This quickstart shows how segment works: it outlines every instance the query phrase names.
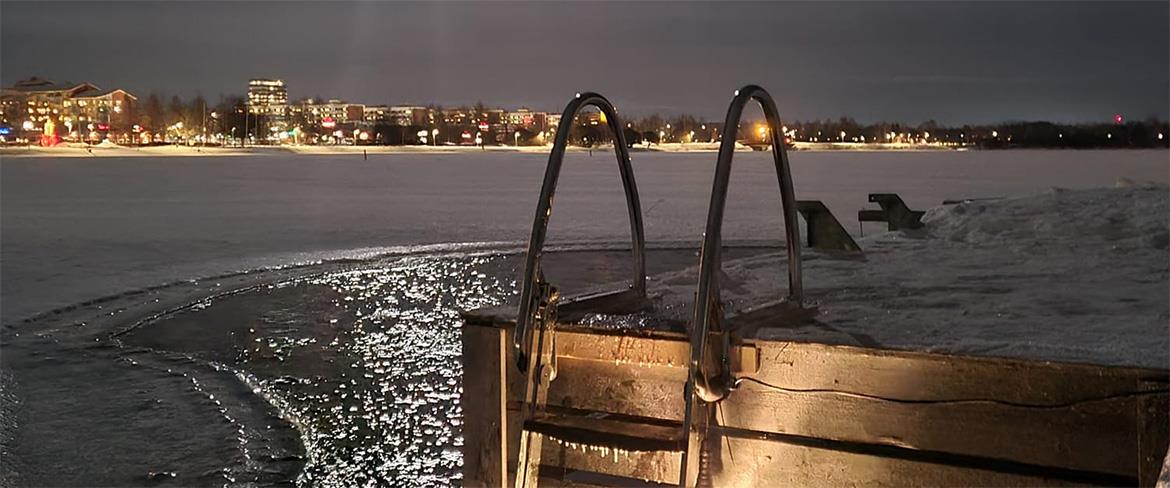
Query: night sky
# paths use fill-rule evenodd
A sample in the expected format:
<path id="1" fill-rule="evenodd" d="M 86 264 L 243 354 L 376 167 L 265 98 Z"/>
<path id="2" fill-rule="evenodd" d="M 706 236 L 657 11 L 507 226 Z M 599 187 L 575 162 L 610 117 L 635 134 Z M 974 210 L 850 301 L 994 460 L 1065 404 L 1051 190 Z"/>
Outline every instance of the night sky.
<path id="1" fill-rule="evenodd" d="M 757 3 L 276 3 L 258 2 L 114 3 L 5 2 L 0 3 L 0 73 L 5 87 L 32 74 L 63 82 L 88 80 L 104 88 L 123 87 L 141 96 L 153 91 L 218 99 L 220 94 L 242 94 L 250 77 L 276 77 L 287 82 L 291 98 L 322 96 L 369 104 L 484 103 L 558 111 L 575 91 L 598 90 L 631 115 L 686 113 L 720 119 L 733 90 L 744 83 L 759 83 L 774 93 L 784 119 L 807 119 L 850 115 L 861 121 L 980 123 L 1013 120 L 1108 121 L 1115 112 L 1132 119 L 1168 116 L 1170 98 L 1170 2 L 1120 3 L 1063 2 Z"/>

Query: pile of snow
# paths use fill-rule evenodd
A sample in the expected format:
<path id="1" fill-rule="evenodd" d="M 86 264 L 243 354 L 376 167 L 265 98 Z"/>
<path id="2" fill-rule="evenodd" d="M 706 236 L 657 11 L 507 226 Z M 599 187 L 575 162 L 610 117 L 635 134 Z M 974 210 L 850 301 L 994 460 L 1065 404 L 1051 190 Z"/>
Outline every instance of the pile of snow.
<path id="1" fill-rule="evenodd" d="M 105 139 L 100 143 L 94 146 L 100 148 L 122 148 L 122 146 L 113 142 L 108 139 Z"/>
<path id="2" fill-rule="evenodd" d="M 1170 230 L 1170 189 L 1164 186 L 1082 190 L 1054 190 L 1038 195 L 933 208 L 924 219 L 926 229 L 869 236 L 859 241 L 867 256 L 863 260 L 805 251 L 803 276 L 807 301 L 819 308 L 815 320 L 803 324 L 741 332 L 765 339 L 809 341 L 954 353 L 1164 368 L 1170 366 Z M 786 261 L 781 253 L 725 262 L 721 279 L 722 295 L 728 316 L 786 295 Z M 661 316 L 688 321 L 698 273 L 694 267 L 653 277 L 650 285 Z"/>
<path id="3" fill-rule="evenodd" d="M 1112 250 L 1142 248 L 1165 249 L 1170 245 L 1170 232 L 1167 227 L 1167 188 L 1154 186 L 1137 187 L 1127 184 L 1131 189 L 1124 191 L 1109 189 L 1072 191 L 1056 188 L 1042 195 L 987 203 L 975 202 L 931 209 L 923 219 L 934 237 L 977 245 L 1031 246 L 1035 245 L 1056 246 L 1065 243 L 1078 247 L 1108 245 Z"/>

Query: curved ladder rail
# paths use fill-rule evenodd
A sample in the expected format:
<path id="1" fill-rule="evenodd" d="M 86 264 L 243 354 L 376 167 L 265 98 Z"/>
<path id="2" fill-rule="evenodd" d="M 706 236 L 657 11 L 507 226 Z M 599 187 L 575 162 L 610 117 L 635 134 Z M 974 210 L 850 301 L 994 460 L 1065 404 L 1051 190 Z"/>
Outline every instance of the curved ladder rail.
<path id="1" fill-rule="evenodd" d="M 631 230 L 634 271 L 632 290 L 641 297 L 646 295 L 645 256 L 645 241 L 641 207 L 624 132 L 614 107 L 605 97 L 593 92 L 579 93 L 567 104 L 558 127 L 549 159 L 535 216 L 528 248 L 513 347 L 518 367 L 523 372 L 527 371 L 530 359 L 527 355 L 534 331 L 542 313 L 555 302 L 555 292 L 544 279 L 540 263 L 555 192 L 571 128 L 571 122 L 579 111 L 588 106 L 596 107 L 605 115 L 614 137 L 616 154 L 627 203 Z"/>
<path id="2" fill-rule="evenodd" d="M 757 101 L 763 109 L 770 132 L 773 158 L 780 188 L 785 229 L 788 266 L 788 301 L 800 305 L 802 298 L 802 286 L 800 252 L 800 240 L 794 191 L 777 108 L 770 94 L 758 85 L 748 85 L 736 91 L 727 113 L 719 153 L 700 260 L 699 280 L 690 335 L 691 354 L 689 375 L 684 392 L 685 399 L 684 428 L 693 431 L 698 424 L 694 415 L 694 400 L 696 396 L 706 403 L 718 402 L 730 394 L 735 386 L 735 380 L 731 377 L 729 353 L 731 340 L 727 331 L 722 329 L 723 312 L 721 308 L 718 275 L 721 269 L 722 226 L 732 160 L 734 155 L 738 125 L 745 105 L 752 100 Z M 710 378 L 702 371 L 709 330 L 719 332 L 719 370 L 714 378 Z M 692 448 L 685 451 L 680 476 L 680 486 L 685 484 L 690 476 L 697 477 L 700 471 L 694 464 L 699 453 L 694 451 L 696 442 L 692 442 Z"/>
<path id="3" fill-rule="evenodd" d="M 623 128 L 612 104 L 598 93 L 579 93 L 567 104 L 557 131 L 547 167 L 537 208 L 527 255 L 513 347 L 517 366 L 526 376 L 523 403 L 520 413 L 523 425 L 543 407 L 547 397 L 548 384 L 555 375 L 555 361 L 551 368 L 542 363 L 545 358 L 545 333 L 552 330 L 556 320 L 558 295 L 557 289 L 545 281 L 541 267 L 541 259 L 557 183 L 574 117 L 585 106 L 594 106 L 603 113 L 614 135 L 615 150 L 627 202 L 631 231 L 634 272 L 631 290 L 639 299 L 646 297 L 645 256 L 645 242 L 641 209 Z M 541 447 L 541 436 L 524 429 L 521 435 L 515 482 L 517 488 L 535 488 L 539 474 Z M 549 347 L 555 349 L 555 338 Z"/>

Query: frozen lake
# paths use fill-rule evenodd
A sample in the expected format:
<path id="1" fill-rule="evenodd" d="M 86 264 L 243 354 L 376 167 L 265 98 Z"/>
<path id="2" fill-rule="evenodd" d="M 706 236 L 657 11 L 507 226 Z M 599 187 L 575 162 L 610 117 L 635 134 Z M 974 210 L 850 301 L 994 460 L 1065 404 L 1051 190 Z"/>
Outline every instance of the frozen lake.
<path id="1" fill-rule="evenodd" d="M 355 254 L 356 249 L 443 243 L 526 241 L 547 156 L 534 154 L 482 154 L 334 156 L 258 156 L 197 158 L 5 159 L 0 164 L 0 319 L 6 324 L 35 313 L 136 288 L 233 271 Z M 1120 178 L 1167 183 L 1170 175 L 1166 151 L 798 152 L 790 154 L 797 198 L 823 200 L 851 232 L 857 233 L 856 211 L 865 205 L 868 192 L 898 192 L 914 208 L 927 208 L 949 198 L 1025 195 L 1054 187 L 1077 188 L 1111 186 Z M 649 241 L 699 242 L 708 202 L 715 154 L 633 154 Z M 624 203 L 613 155 L 598 152 L 567 155 L 549 236 L 555 241 L 622 241 L 629 238 Z M 737 153 L 724 233 L 730 239 L 780 239 L 779 194 L 769 156 L 763 153 Z"/>
<path id="2" fill-rule="evenodd" d="M 273 485 L 297 479 L 302 486 L 458 485 L 461 462 L 461 374 L 458 310 L 513 301 L 521 254 L 499 252 L 526 240 L 546 157 L 539 155 L 486 153 L 482 155 L 270 156 L 195 158 L 10 159 L 0 162 L 0 303 L 5 335 L 0 380 L 0 485 L 122 486 Z M 1120 179 L 1167 184 L 1168 169 L 1165 151 L 1005 152 L 793 153 L 793 172 L 798 198 L 823 200 L 854 233 L 868 192 L 899 192 L 913 208 L 928 208 L 950 198 L 1027 195 L 1053 188 L 1110 187 Z M 1096 313 L 1111 317 L 1137 302 L 1160 302 L 1165 264 L 1138 238 L 1138 247 L 1119 262 L 1163 269 L 1127 268 L 1107 259 L 1084 264 L 1075 252 L 1062 253 L 1064 276 L 990 248 L 978 259 L 985 269 L 975 278 L 995 280 L 1004 268 L 1062 283 L 1078 297 L 1103 275 L 1145 279 L 1123 290 L 1106 286 L 1101 309 L 1070 308 L 1085 335 L 1148 337 L 1146 316 L 1122 329 L 1091 326 Z M 642 200 L 648 241 L 698 246 L 708 202 L 714 154 L 634 154 Z M 623 242 L 628 238 L 624 202 L 612 155 L 575 153 L 567 156 L 551 231 L 554 242 Z M 767 154 L 737 153 L 725 235 L 728 240 L 778 240 L 782 234 L 776 180 Z M 955 295 L 931 269 L 966 258 L 971 249 L 958 245 L 952 254 L 892 252 L 878 241 L 872 268 L 918 269 L 913 281 L 944 318 Z M 550 254 L 549 278 L 576 286 L 582 269 L 596 282 L 625 277 L 623 252 Z M 693 287 L 692 251 L 651 250 L 650 275 L 676 270 L 684 299 Z M 857 271 L 829 262 L 812 262 L 809 289 L 847 289 Z M 1009 301 L 976 293 L 965 301 L 1019 311 L 1050 298 L 1041 284 Z M 252 273 L 239 271 L 421 248 L 427 253 Z M 1133 352 L 1158 359 L 1160 341 L 1145 348 L 1089 347 L 1088 352 L 1125 362 Z M 1004 328 L 966 331 L 993 353 L 1004 353 Z M 857 304 L 839 300 L 837 311 L 888 312 L 865 291 Z M 909 329 L 899 337 L 869 337 L 904 345 L 932 338 Z M 842 321 L 836 335 L 867 338 L 869 320 L 854 327 Z M 1009 341 L 1017 355 L 1054 349 Z M 1055 349 L 1066 358 L 1095 357 L 1075 349 Z M 59 312 L 22 325 L 21 319 L 50 310 Z M 895 293 L 902 274 L 886 273 Z M 1098 231 L 1087 248 L 1103 246 Z M 923 256 L 938 261 L 917 267 Z M 1042 331 L 1063 337 L 1060 327 Z M 1112 305 L 1118 294 L 1131 301 Z"/>

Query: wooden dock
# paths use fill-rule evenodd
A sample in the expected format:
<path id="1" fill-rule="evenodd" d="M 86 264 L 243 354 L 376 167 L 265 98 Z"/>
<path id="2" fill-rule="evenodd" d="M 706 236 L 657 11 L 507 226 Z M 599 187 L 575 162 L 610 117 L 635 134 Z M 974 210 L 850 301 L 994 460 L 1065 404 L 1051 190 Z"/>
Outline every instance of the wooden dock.
<path id="1" fill-rule="evenodd" d="M 735 376 L 748 378 L 730 397 L 719 403 L 707 435 L 714 486 L 1044 486 L 1068 485 L 1153 486 L 1167 449 L 1170 376 L 1163 370 L 936 354 L 811 343 L 743 340 L 733 346 Z M 556 373 L 548 392 L 548 408 L 645 425 L 650 418 L 673 427 L 681 424 L 689 342 L 680 334 L 599 330 L 558 322 L 553 353 Z M 512 486 L 520 432 L 519 416 L 524 380 L 511 355 L 513 321 L 505 309 L 464 314 L 464 486 Z M 680 452 L 667 449 L 639 451 L 604 445 L 573 445 L 557 442 L 555 429 L 543 430 L 541 478 L 581 484 L 678 483 Z"/>

